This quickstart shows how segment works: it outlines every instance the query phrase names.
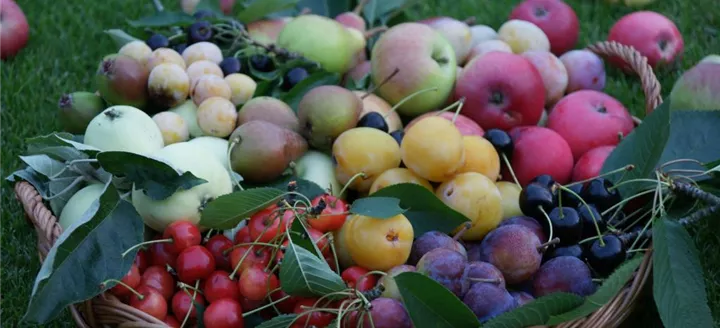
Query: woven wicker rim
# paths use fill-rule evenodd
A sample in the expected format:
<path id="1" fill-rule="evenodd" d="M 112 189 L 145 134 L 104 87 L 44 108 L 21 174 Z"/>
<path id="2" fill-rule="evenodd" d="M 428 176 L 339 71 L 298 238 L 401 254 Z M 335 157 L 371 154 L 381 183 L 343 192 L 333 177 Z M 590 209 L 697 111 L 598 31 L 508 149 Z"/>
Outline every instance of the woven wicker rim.
<path id="1" fill-rule="evenodd" d="M 110 325 L 126 328 L 156 328 L 167 327 L 163 322 L 123 303 L 111 294 L 105 293 L 98 297 L 70 306 L 71 315 L 79 328 L 93 328 Z M 638 269 L 627 286 L 607 304 L 588 317 L 556 326 L 558 328 L 599 328 L 618 327 L 631 313 L 639 296 L 651 273 L 652 263 L 652 251 L 648 251 Z M 47 208 L 37 190 L 29 182 L 17 182 L 14 187 L 17 199 L 22 203 L 27 219 L 34 225 L 38 238 L 38 250 L 40 261 L 44 261 L 50 249 L 63 231 L 52 212 Z M 652 69 L 647 63 L 647 59 L 633 48 L 614 42 L 602 42 L 589 46 L 587 49 L 603 57 L 618 57 L 624 60 L 640 77 L 646 101 L 646 113 L 649 113 L 661 103 L 660 85 Z"/>

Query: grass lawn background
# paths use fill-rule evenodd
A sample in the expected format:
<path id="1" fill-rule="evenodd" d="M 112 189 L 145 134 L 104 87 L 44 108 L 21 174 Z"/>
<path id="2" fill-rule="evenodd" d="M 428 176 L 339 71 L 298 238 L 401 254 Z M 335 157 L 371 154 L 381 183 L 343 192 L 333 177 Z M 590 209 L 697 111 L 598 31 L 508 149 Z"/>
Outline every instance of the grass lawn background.
<path id="1" fill-rule="evenodd" d="M 143 0 L 69 1 L 65 0 L 19 1 L 31 27 L 30 42 L 17 58 L 1 63 L 2 92 L 0 96 L 2 137 L 1 176 L 5 177 L 20 166 L 18 155 L 23 154 L 25 138 L 60 130 L 57 120 L 57 102 L 62 93 L 83 90 L 94 91 L 93 78 L 97 65 L 103 56 L 117 50 L 111 40 L 101 32 L 108 28 L 124 27 L 126 19 L 134 19 L 153 12 L 152 1 Z M 15 199 L 12 187 L 7 183 L 2 183 L 1 260 L 2 265 L 0 311 L 3 324 L 14 327 L 27 325 L 18 323 L 25 310 L 39 266 L 36 249 L 36 238 L 33 228 L 24 220 L 22 208 Z M 661 0 L 645 8 L 664 14 L 676 23 L 683 35 L 685 42 L 684 59 L 677 67 L 659 70 L 658 74 L 665 97 L 681 72 L 712 51 L 720 52 L 720 41 L 717 28 L 720 24 L 720 17 L 717 13 L 717 0 L 678 1 Z M 412 17 L 421 18 L 442 15 L 463 19 L 474 16 L 479 24 L 487 24 L 496 29 L 506 20 L 513 6 L 521 1 L 463 0 L 421 1 L 412 13 Z M 691 228 L 695 236 L 705 273 L 711 308 L 716 319 L 720 317 L 720 242 L 720 221 L 711 219 L 702 222 Z M 598 0 L 568 0 L 581 19 L 581 33 L 577 48 L 604 39 L 613 23 L 633 10 Z M 644 111 L 644 98 L 637 78 L 625 75 L 609 67 L 606 92 L 622 101 L 633 114 L 641 116 Z M 635 325 L 650 326 L 654 308 L 649 297 L 642 306 L 643 310 L 634 318 Z M 75 326 L 67 310 L 60 318 L 44 327 L 66 327 Z M 164 1 L 168 9 L 178 8 L 177 1 Z"/>

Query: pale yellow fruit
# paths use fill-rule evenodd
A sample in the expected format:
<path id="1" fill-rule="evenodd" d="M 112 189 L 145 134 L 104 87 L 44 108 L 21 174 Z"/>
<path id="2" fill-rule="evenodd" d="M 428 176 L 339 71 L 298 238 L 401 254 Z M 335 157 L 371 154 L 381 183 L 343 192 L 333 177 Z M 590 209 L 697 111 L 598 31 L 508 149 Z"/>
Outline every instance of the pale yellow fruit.
<path id="1" fill-rule="evenodd" d="M 213 97 L 219 97 L 230 100 L 231 94 L 231 89 L 227 82 L 221 77 L 214 75 L 204 75 L 197 78 L 191 86 L 190 91 L 191 97 L 195 104 L 199 106 L 202 103 L 207 99 Z"/>
<path id="2" fill-rule="evenodd" d="M 417 184 L 427 189 L 432 192 L 433 188 L 429 182 L 406 168 L 394 168 L 387 170 L 378 176 L 371 186 L 369 192 L 371 194 L 379 190 L 389 186 L 404 183 L 412 183 Z"/>
<path id="3" fill-rule="evenodd" d="M 499 39 L 507 43 L 511 48 L 515 54 L 520 54 L 526 51 L 535 50 L 539 50 L 550 51 L 550 43 L 546 34 L 537 26 L 533 23 L 521 20 L 509 20 L 501 26 L 498 31 Z"/>
<path id="4" fill-rule="evenodd" d="M 257 83 L 250 77 L 244 74 L 239 73 L 235 73 L 229 75 L 225 77 L 225 80 L 230 87 L 231 91 L 231 95 L 230 99 L 233 104 L 237 106 L 245 104 L 248 100 L 252 98 L 254 94 L 257 87 Z"/>
<path id="5" fill-rule="evenodd" d="M 416 174 L 432 182 L 442 182 L 451 179 L 463 165 L 465 156 L 463 140 L 463 136 L 451 121 L 439 116 L 428 116 L 418 121 L 406 129 L 401 146 L 401 154 L 403 163 Z"/>
<path id="6" fill-rule="evenodd" d="M 167 108 L 178 106 L 186 101 L 188 97 L 190 86 L 190 82 L 186 73 L 180 66 L 169 63 L 163 63 L 155 67 L 151 72 L 148 79 L 148 92 L 150 97 L 154 103 Z"/>
<path id="7" fill-rule="evenodd" d="M 211 61 L 207 60 L 200 60 L 193 63 L 188 67 L 187 67 L 186 71 L 190 79 L 191 83 L 196 79 L 204 75 L 214 75 L 223 78 L 224 76 L 221 68 L 215 63 Z"/>
<path id="8" fill-rule="evenodd" d="M 517 184 L 511 182 L 503 181 L 497 181 L 496 185 L 501 194 L 502 199 L 503 219 L 506 219 L 517 216 L 522 216 L 523 214 L 519 206 L 519 200 L 521 189 Z"/>
<path id="9" fill-rule="evenodd" d="M 237 111 L 234 105 L 227 99 L 219 97 L 211 97 L 201 103 L 197 110 L 198 120 L 198 124 L 205 135 L 224 138 L 229 136 L 232 133 L 236 126 L 237 116 Z"/>
<path id="10" fill-rule="evenodd" d="M 469 218 L 471 221 L 471 228 L 464 233 L 461 238 L 470 241 L 479 241 L 489 232 L 497 227 L 503 216 L 502 199 L 501 194 L 493 181 L 481 174 L 473 172 L 457 174 L 454 178 L 441 184 L 436 191 L 436 196 L 444 202 L 445 204 Z M 458 227 L 457 231 L 462 227 Z"/>
<path id="11" fill-rule="evenodd" d="M 134 59 L 145 66 L 152 52 L 152 50 L 145 42 L 141 41 L 133 41 L 124 45 L 118 52 L 118 54 L 125 55 L 130 57 Z"/>
<path id="12" fill-rule="evenodd" d="M 473 135 L 466 136 L 463 136 L 463 143 L 465 151 L 465 162 L 459 171 L 460 173 L 471 172 L 481 173 L 493 181 L 497 180 L 500 173 L 500 159 L 498 154 L 493 145 L 486 139 L 482 137 Z"/>
<path id="13" fill-rule="evenodd" d="M 167 63 L 175 64 L 179 66 L 184 70 L 186 69 L 186 65 L 184 60 L 181 55 L 174 50 L 167 48 L 158 48 L 152 52 L 148 58 L 147 63 L 148 70 L 151 71 L 160 64 Z"/>
<path id="14" fill-rule="evenodd" d="M 188 67 L 193 63 L 200 60 L 208 60 L 217 64 L 219 64 L 223 59 L 222 52 L 218 46 L 210 42 L 199 42 L 189 46 L 183 51 L 182 56 L 185 62 Z"/>
<path id="15" fill-rule="evenodd" d="M 174 112 L 164 111 L 153 116 L 153 119 L 158 126 L 162 134 L 165 146 L 175 143 L 186 141 L 189 139 L 189 131 L 188 126 L 182 116 Z"/>

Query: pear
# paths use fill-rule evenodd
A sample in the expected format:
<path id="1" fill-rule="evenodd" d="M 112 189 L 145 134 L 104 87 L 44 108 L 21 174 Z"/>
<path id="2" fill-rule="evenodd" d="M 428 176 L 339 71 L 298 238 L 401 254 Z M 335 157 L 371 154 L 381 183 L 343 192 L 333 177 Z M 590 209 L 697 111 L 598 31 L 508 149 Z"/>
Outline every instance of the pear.
<path id="1" fill-rule="evenodd" d="M 243 176 L 244 180 L 253 183 L 266 183 L 275 180 L 288 168 L 290 163 L 304 154 L 308 148 L 307 142 L 298 134 L 292 131 L 278 126 L 272 123 L 258 120 L 254 120 L 246 123 L 236 128 L 229 138 L 231 147 L 230 160 L 232 170 Z"/>
<path id="2" fill-rule="evenodd" d="M 330 149 L 335 139 L 343 132 L 356 126 L 363 108 L 363 104 L 359 97 L 350 90 L 337 86 L 329 85 L 314 88 L 304 95 L 298 105 L 298 114 L 301 133 L 313 147 L 323 150 Z"/>
<path id="3" fill-rule="evenodd" d="M 264 96 L 251 99 L 241 107 L 238 113 L 237 125 L 239 126 L 250 121 L 256 120 L 260 120 L 272 123 L 295 132 L 299 132 L 299 122 L 297 117 L 290 106 L 278 99 Z"/>
<path id="4" fill-rule="evenodd" d="M 264 45 L 268 45 L 276 42 L 279 34 L 287 23 L 291 21 L 293 17 L 282 17 L 271 19 L 263 20 L 247 23 L 247 31 L 252 39 Z"/>
<path id="5" fill-rule="evenodd" d="M 309 14 L 296 17 L 284 26 L 278 37 L 277 45 L 289 51 L 298 53 L 308 59 L 316 62 L 329 72 L 343 73 L 351 69 L 356 54 L 362 44 L 357 38 L 352 36 L 346 28 L 335 20 L 321 16 Z"/>
<path id="6" fill-rule="evenodd" d="M 683 109 L 692 110 L 720 110 L 720 57 L 716 58 L 708 56 L 695 66 L 685 72 L 675 83 L 669 97 L 671 110 Z"/>
<path id="7" fill-rule="evenodd" d="M 81 91 L 63 95 L 59 101 L 60 119 L 65 131 L 75 134 L 83 134 L 91 120 L 105 109 L 103 101 L 101 97 L 93 93 L 84 91 Z"/>
<path id="8" fill-rule="evenodd" d="M 98 67 L 95 80 L 98 89 L 102 97 L 111 105 L 127 105 L 142 109 L 144 108 L 149 98 L 148 91 L 148 82 L 149 72 L 145 65 L 126 55 L 113 54 L 105 57 Z"/>

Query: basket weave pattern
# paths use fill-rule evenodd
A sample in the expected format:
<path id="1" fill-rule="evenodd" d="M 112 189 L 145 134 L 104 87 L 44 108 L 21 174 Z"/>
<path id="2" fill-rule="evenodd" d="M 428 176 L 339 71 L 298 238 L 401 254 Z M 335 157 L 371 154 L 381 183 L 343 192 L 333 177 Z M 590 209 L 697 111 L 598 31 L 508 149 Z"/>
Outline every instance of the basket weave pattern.
<path id="1" fill-rule="evenodd" d="M 167 327 L 163 322 L 121 302 L 115 296 L 105 293 L 92 299 L 70 306 L 71 315 L 79 328 L 95 328 L 113 326 L 124 328 L 158 328 Z M 629 284 L 607 304 L 586 318 L 561 324 L 556 328 L 608 328 L 617 327 L 631 314 L 638 297 L 651 274 L 652 262 L 652 251 L 647 251 L 642 263 Z M 14 187 L 17 199 L 22 203 L 26 216 L 37 232 L 39 257 L 41 262 L 44 261 L 50 249 L 62 232 L 56 217 L 43 202 L 38 192 L 29 182 L 17 182 Z M 641 79 L 646 102 L 646 113 L 649 113 L 662 102 L 659 83 L 652 69 L 647 63 L 647 59 L 631 47 L 625 46 L 615 42 L 602 42 L 589 46 L 587 49 L 603 57 L 621 57 Z"/>

